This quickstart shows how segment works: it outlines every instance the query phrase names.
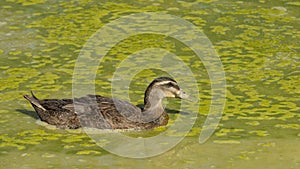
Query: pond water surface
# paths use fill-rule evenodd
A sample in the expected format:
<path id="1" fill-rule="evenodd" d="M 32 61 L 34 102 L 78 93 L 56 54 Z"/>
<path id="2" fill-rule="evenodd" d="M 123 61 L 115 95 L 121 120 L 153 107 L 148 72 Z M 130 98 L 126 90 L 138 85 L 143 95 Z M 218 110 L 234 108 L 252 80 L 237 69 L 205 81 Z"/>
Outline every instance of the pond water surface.
<path id="1" fill-rule="evenodd" d="M 153 168 L 267 168 L 300 168 L 300 162 L 300 40 L 300 23 L 299 14 L 300 2 L 291 0 L 273 1 L 269 0 L 245 1 L 197 0 L 179 1 L 173 0 L 143 1 L 102 1 L 22 0 L 1 0 L 0 19 L 0 71 L 0 168 Z M 78 55 L 89 38 L 104 25 L 123 16 L 141 12 L 162 12 L 182 18 L 192 23 L 205 33 L 215 48 L 223 64 L 227 83 L 225 110 L 216 131 L 205 143 L 199 145 L 198 138 L 211 103 L 211 84 L 203 64 L 188 47 L 174 39 L 163 35 L 153 34 L 146 34 L 131 36 L 120 42 L 109 51 L 98 70 L 95 85 L 97 93 L 106 96 L 110 96 L 111 79 L 118 64 L 130 54 L 148 48 L 160 48 L 173 52 L 191 68 L 199 90 L 200 108 L 196 110 L 197 118 L 191 130 L 179 144 L 170 150 L 156 157 L 137 159 L 127 158 L 112 154 L 98 146 L 90 137 L 80 130 L 73 131 L 57 129 L 40 122 L 33 109 L 23 96 L 33 90 L 39 98 L 72 98 L 72 77 Z M 145 69 L 134 76 L 129 87 L 130 101 L 135 104 L 143 104 L 143 92 L 148 84 L 153 78 L 169 74 L 158 69 Z M 142 132 L 124 132 L 133 137 L 150 137 L 160 132 L 168 131 L 164 127 L 152 131 Z M 190 85 L 181 67 L 175 65 L 169 69 L 175 70 L 182 75 L 174 79 Z M 178 100 L 167 99 L 166 104 L 168 109 L 178 109 Z M 170 113 L 170 127 L 178 118 L 184 118 L 184 114 Z M 127 63 L 124 67 L 133 68 L 138 65 Z M 179 136 L 171 131 L 167 134 L 171 137 Z M 187 88 L 188 92 L 192 93 L 198 89 Z M 122 99 L 122 89 L 116 91 Z M 146 58 L 139 58 L 142 62 Z"/>

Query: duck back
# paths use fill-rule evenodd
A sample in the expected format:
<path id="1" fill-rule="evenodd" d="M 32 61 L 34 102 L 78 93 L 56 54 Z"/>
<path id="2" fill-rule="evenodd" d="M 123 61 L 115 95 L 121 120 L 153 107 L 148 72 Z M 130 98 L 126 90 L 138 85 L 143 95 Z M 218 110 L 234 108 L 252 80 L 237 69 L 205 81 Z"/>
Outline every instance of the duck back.
<path id="1" fill-rule="evenodd" d="M 41 120 L 55 126 L 59 128 L 68 129 L 76 129 L 82 127 L 94 128 L 103 129 L 150 129 L 159 126 L 167 124 L 168 120 L 168 115 L 164 112 L 161 117 L 153 121 L 147 123 L 143 123 L 139 122 L 142 112 L 140 108 L 133 105 L 128 102 L 122 100 L 111 98 L 104 97 L 100 95 L 86 95 L 88 96 L 72 99 L 48 99 L 40 100 L 35 97 L 32 92 L 32 96 L 25 95 L 24 97 L 31 103 Z"/>

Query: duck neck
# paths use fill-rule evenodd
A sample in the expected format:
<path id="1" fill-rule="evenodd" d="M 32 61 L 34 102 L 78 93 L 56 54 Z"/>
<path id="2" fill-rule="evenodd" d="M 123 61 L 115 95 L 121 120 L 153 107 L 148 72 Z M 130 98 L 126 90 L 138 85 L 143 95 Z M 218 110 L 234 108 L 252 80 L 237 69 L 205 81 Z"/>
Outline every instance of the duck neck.
<path id="1" fill-rule="evenodd" d="M 158 119 L 163 115 L 164 111 L 164 109 L 162 105 L 162 100 L 164 97 L 164 92 L 159 89 L 155 88 L 151 90 L 147 90 L 145 94 L 144 105 L 144 109 L 142 113 L 142 121 L 145 122 L 150 122 Z"/>

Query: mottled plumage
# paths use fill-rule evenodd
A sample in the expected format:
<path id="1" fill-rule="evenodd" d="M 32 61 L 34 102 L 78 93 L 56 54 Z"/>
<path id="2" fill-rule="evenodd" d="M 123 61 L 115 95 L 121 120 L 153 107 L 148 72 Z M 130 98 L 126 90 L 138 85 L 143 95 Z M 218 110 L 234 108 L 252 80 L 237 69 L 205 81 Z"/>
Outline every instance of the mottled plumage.
<path id="1" fill-rule="evenodd" d="M 152 81 L 145 92 L 144 102 L 145 106 L 143 110 L 125 101 L 113 98 L 109 98 L 98 95 L 88 95 L 84 97 L 72 99 L 49 99 L 39 100 L 32 94 L 32 96 L 25 95 L 24 97 L 31 103 L 41 120 L 55 126 L 62 128 L 74 129 L 84 127 L 103 129 L 149 129 L 168 124 L 168 115 L 163 108 L 161 102 L 164 97 L 169 97 L 186 98 L 187 96 L 179 87 L 176 81 L 168 77 L 159 77 Z"/>

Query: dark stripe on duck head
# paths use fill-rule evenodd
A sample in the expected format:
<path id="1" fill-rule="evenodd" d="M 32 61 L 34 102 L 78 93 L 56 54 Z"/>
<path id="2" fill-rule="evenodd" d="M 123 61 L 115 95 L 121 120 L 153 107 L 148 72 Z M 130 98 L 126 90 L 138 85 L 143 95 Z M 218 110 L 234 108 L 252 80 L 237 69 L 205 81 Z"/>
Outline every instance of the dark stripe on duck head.
<path id="1" fill-rule="evenodd" d="M 178 86 L 176 81 L 173 79 L 169 77 L 159 77 L 155 79 L 150 83 L 145 92 L 144 99 L 144 105 L 148 104 L 147 103 L 150 92 L 154 86 L 163 86 L 168 88 L 172 87 L 176 89 L 176 90 L 180 90 L 179 86 Z"/>

